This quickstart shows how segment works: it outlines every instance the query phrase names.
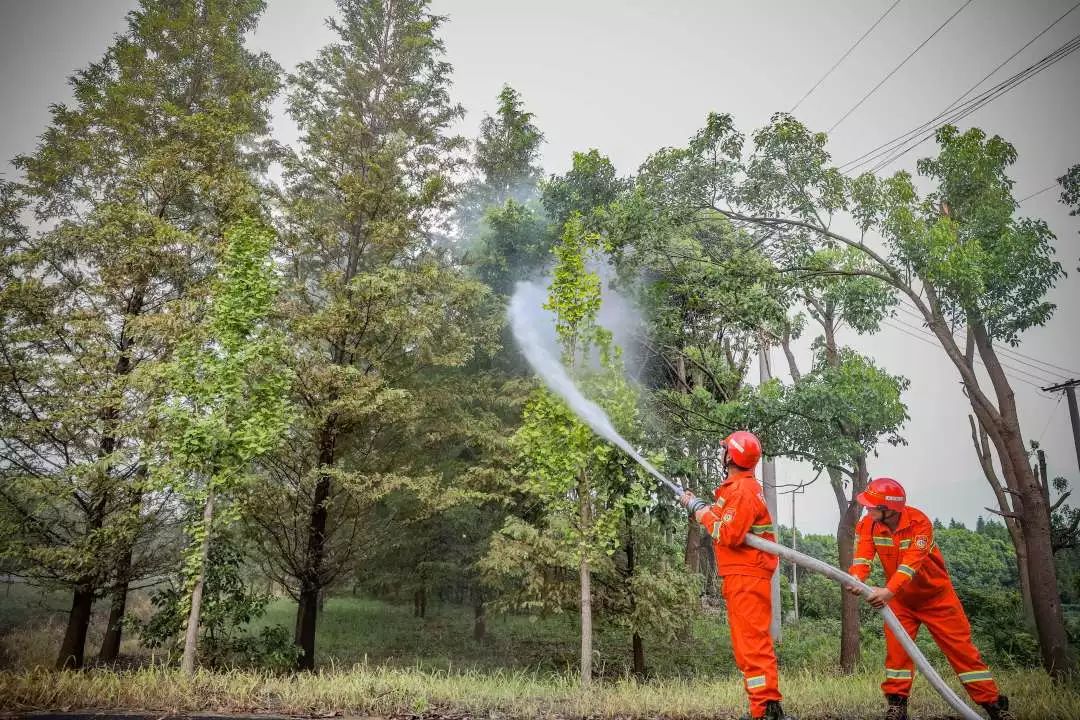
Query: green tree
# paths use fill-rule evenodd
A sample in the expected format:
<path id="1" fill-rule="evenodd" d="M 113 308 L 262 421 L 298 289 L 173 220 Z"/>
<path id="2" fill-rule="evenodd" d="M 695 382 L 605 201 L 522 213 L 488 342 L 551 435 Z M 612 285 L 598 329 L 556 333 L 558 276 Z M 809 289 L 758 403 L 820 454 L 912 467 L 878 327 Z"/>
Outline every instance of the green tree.
<path id="1" fill-rule="evenodd" d="M 551 259 L 551 249 L 555 238 L 542 210 L 535 201 L 523 203 L 509 198 L 503 205 L 491 207 L 485 213 L 471 265 L 477 278 L 489 285 L 496 292 L 502 295 L 510 295 L 515 282 L 539 273 Z"/>
<path id="2" fill-rule="evenodd" d="M 459 221 L 466 240 L 471 241 L 478 235 L 485 215 L 490 209 L 504 206 L 511 200 L 520 205 L 534 198 L 542 173 L 538 164 L 539 152 L 545 138 L 534 122 L 535 115 L 525 109 L 520 94 L 509 85 L 504 85 L 498 96 L 498 107 L 494 116 L 486 115 L 481 122 L 480 134 L 474 143 L 472 166 L 478 175 L 465 187 L 459 210 Z"/>
<path id="3" fill-rule="evenodd" d="M 453 396 L 456 388 L 429 382 L 429 371 L 465 366 L 479 348 L 491 351 L 499 316 L 486 287 L 465 277 L 438 248 L 432 235 L 452 210 L 451 178 L 458 169 L 463 140 L 448 133 L 463 111 L 449 98 L 450 70 L 438 32 L 443 19 L 430 13 L 426 0 L 338 0 L 339 16 L 328 21 L 337 38 L 289 79 L 289 111 L 301 130 L 301 148 L 286 161 L 283 254 L 290 269 L 283 312 L 295 352 L 293 393 L 302 412 L 295 441 L 267 463 L 267 498 L 279 498 L 280 504 L 262 504 L 264 546 L 298 600 L 296 643 L 301 647 L 300 668 L 314 668 L 319 595 L 350 569 L 349 555 L 364 527 L 357 525 L 389 494 L 402 489 L 432 501 L 439 491 L 424 443 L 443 437 L 428 409 Z"/>
<path id="4" fill-rule="evenodd" d="M 513 439 L 520 461 L 518 475 L 525 489 L 542 503 L 542 515 L 533 524 L 512 516 L 494 541 L 485 566 L 494 575 L 516 574 L 521 585 L 515 601 L 520 604 L 568 601 L 570 597 L 553 593 L 544 581 L 554 570 L 566 578 L 576 568 L 581 639 L 581 684 L 588 686 L 592 679 L 594 576 L 597 567 L 608 568 L 619 543 L 619 526 L 629 506 L 643 504 L 646 496 L 641 481 L 625 486 L 626 458 L 608 443 L 602 440 L 552 393 L 539 389 L 525 408 L 523 423 Z M 601 302 L 600 277 L 586 267 L 600 246 L 600 236 L 586 230 L 581 214 L 573 213 L 565 226 L 562 239 L 555 249 L 557 263 L 545 307 L 553 313 L 565 363 L 588 394 L 606 410 L 616 426 L 627 432 L 633 428 L 637 412 L 635 397 L 623 375 L 618 351 L 612 347 L 610 333 L 595 323 Z M 524 554 L 536 558 L 522 567 L 514 560 Z M 597 368 L 590 366 L 592 353 L 598 353 Z"/>
<path id="5" fill-rule="evenodd" d="M 285 361 L 285 338 L 267 323 L 279 285 L 269 258 L 275 235 L 256 221 L 245 220 L 227 230 L 217 272 L 205 304 L 205 316 L 182 337 L 170 361 L 151 373 L 152 381 L 164 384 L 165 398 L 158 409 L 164 430 L 164 464 L 152 470 L 162 485 L 175 491 L 192 510 L 186 528 L 190 543 L 184 559 L 187 618 L 182 669 L 188 675 L 194 673 L 206 571 L 215 529 L 234 522 L 241 510 L 235 502 L 249 482 L 253 461 L 277 447 L 292 418 L 286 395 L 291 380 Z M 197 301 L 191 309 L 198 315 L 202 309 Z"/>
<path id="6" fill-rule="evenodd" d="M 558 228 L 563 228 L 575 212 L 581 214 L 588 228 L 595 229 L 598 223 L 595 211 L 614 203 L 629 187 L 629 181 L 620 177 L 610 160 L 594 148 L 586 152 L 573 152 L 571 168 L 565 175 L 551 178 L 541 185 L 541 196 L 543 205 L 551 222 Z"/>
<path id="7" fill-rule="evenodd" d="M 150 392 L 132 386 L 132 375 L 140 365 L 166 357 L 181 319 L 169 313 L 170 304 L 207 276 L 225 224 L 254 209 L 253 173 L 263 166 L 269 102 L 277 88 L 277 67 L 268 57 L 248 52 L 243 43 L 263 8 L 262 0 L 186 1 L 143 0 L 128 16 L 128 25 L 100 60 L 72 75 L 73 104 L 53 106 L 51 122 L 33 153 L 14 159 L 23 176 L 19 190 L 43 228 L 16 245 L 5 245 L 5 261 L 18 279 L 4 290 L 15 312 L 4 311 L 3 397 L 0 437 L 5 459 L 0 474 L 5 501 L 22 521 L 18 550 L 33 578 L 72 591 L 72 604 L 57 663 L 66 667 L 80 667 L 94 598 L 113 591 L 113 617 L 100 656 L 115 660 L 128 582 L 134 573 L 155 572 L 132 562 L 132 547 L 147 543 L 154 509 L 142 490 Z"/>
<path id="8" fill-rule="evenodd" d="M 725 116 L 713 115 L 684 148 L 668 148 L 651 156 L 636 179 L 640 193 L 650 200 L 643 224 L 648 228 L 632 245 L 635 259 L 654 249 L 667 258 L 666 266 L 651 269 L 650 277 L 666 278 L 692 261 L 712 264 L 717 277 L 694 282 L 684 294 L 697 304 L 666 323 L 681 340 L 667 345 L 674 351 L 690 340 L 691 353 L 668 362 L 680 379 L 687 377 L 686 367 L 709 370 L 704 384 L 680 380 L 665 398 L 668 407 L 681 407 L 679 425 L 712 430 L 702 443 L 715 448 L 715 436 L 747 423 L 763 433 L 769 453 L 807 459 L 828 472 L 840 513 L 841 561 L 849 562 L 859 507 L 854 498 L 867 482 L 866 456 L 880 439 L 899 443 L 898 429 L 907 416 L 898 396 L 907 381 L 888 375 L 871 362 L 842 347 L 837 336 L 844 327 L 860 333 L 874 332 L 894 302 L 890 288 L 874 279 L 847 276 L 848 269 L 866 264 L 857 253 L 836 247 L 794 247 L 774 258 L 775 244 L 736 228 L 717 208 L 723 194 L 731 195 L 743 141 Z M 764 387 L 757 393 L 739 392 L 752 350 L 782 346 L 794 381 L 792 388 Z M 778 163 L 810 165 L 798 157 L 788 158 L 764 143 L 747 162 L 747 185 L 768 185 Z M 840 666 L 849 672 L 856 665 L 859 642 L 859 610 L 857 598 L 845 596 Z M 791 343 L 807 326 L 807 316 L 819 330 L 809 376 L 799 367 Z M 695 242 L 649 241 L 656 225 L 678 228 Z M 704 341 L 693 327 L 706 319 Z M 697 533 L 691 530 L 687 556 Z M 718 348 L 705 355 L 711 339 Z M 803 183 L 816 180 L 806 171 Z"/>
<path id="9" fill-rule="evenodd" d="M 686 477 L 684 481 L 695 493 L 708 494 L 719 479 L 719 438 L 739 426 L 745 418 L 741 404 L 746 388 L 746 374 L 760 337 L 758 326 L 770 316 L 780 316 L 782 309 L 771 296 L 767 280 L 773 274 L 769 263 L 760 253 L 746 252 L 739 233 L 718 215 L 707 219 L 666 216 L 663 201 L 647 190 L 656 175 L 665 172 L 656 156 L 648 161 L 635 180 L 636 190 L 618 202 L 604 222 L 609 246 L 616 257 L 621 289 L 634 298 L 644 317 L 640 336 L 639 378 L 648 391 L 645 399 L 658 421 L 648 434 L 653 446 L 666 448 L 671 470 Z M 690 572 L 703 574 L 710 585 L 715 574 L 711 548 L 696 523 L 688 523 L 683 558 Z"/>

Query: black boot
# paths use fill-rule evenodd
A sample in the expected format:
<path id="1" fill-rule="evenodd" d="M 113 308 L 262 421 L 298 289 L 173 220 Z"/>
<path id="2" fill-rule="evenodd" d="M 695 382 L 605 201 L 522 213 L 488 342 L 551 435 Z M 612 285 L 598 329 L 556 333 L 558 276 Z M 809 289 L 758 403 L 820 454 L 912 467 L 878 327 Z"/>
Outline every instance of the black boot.
<path id="1" fill-rule="evenodd" d="M 761 719 L 755 718 L 755 720 L 795 720 L 795 718 L 785 714 L 779 701 L 771 700 L 766 703 L 765 715 L 760 718 Z"/>
<path id="2" fill-rule="evenodd" d="M 998 698 L 995 702 L 982 704 L 982 706 L 989 716 L 990 720 L 1016 720 L 1016 716 L 1010 711 L 1008 697 L 1002 694 Z"/>
<path id="3" fill-rule="evenodd" d="M 908 698 L 897 694 L 886 694 L 887 708 L 885 716 L 885 720 L 909 720 L 907 708 Z"/>

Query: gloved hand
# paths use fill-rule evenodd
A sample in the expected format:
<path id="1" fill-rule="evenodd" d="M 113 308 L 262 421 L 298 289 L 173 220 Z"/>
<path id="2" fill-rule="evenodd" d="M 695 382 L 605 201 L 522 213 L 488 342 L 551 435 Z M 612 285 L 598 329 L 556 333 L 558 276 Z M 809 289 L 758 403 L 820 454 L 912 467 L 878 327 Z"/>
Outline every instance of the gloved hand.
<path id="1" fill-rule="evenodd" d="M 679 499 L 679 503 L 689 510 L 691 515 L 696 515 L 698 511 L 708 507 L 707 503 L 698 498 L 691 491 L 685 491 Z"/>

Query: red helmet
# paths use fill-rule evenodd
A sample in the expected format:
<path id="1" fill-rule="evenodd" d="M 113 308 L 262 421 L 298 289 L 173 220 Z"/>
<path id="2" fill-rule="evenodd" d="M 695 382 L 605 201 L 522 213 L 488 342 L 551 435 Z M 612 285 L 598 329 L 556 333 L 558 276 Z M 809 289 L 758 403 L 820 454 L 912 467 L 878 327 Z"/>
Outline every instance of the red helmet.
<path id="1" fill-rule="evenodd" d="M 856 500 L 862 505 L 869 508 L 883 507 L 897 512 L 902 511 L 906 504 L 906 493 L 902 485 L 894 479 L 882 476 L 871 481 L 865 490 L 857 496 Z"/>
<path id="2" fill-rule="evenodd" d="M 741 430 L 732 433 L 726 438 L 721 443 L 732 463 L 744 469 L 753 469 L 762 456 L 762 446 L 757 436 L 750 432 Z"/>

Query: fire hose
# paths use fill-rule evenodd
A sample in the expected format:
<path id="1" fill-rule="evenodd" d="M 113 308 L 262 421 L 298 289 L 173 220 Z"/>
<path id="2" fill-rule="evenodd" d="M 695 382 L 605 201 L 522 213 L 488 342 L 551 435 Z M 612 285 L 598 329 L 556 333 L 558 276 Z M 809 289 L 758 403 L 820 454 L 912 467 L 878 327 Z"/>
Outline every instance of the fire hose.
<path id="1" fill-rule="evenodd" d="M 912 660 L 931 685 L 952 708 L 966 720 L 982 720 L 980 716 L 973 710 L 949 687 L 922 653 L 903 627 L 893 611 L 886 605 L 878 609 L 884 621 Z M 873 589 L 853 576 L 829 564 L 784 546 L 747 533 L 743 541 L 748 546 L 778 556 L 795 564 L 828 577 L 844 586 L 857 587 L 865 598 Z M 685 490 L 654 471 L 653 474 L 678 497 L 682 497 Z"/>

